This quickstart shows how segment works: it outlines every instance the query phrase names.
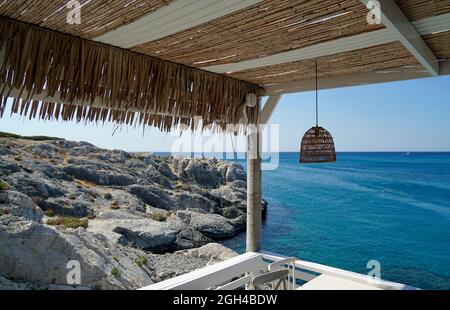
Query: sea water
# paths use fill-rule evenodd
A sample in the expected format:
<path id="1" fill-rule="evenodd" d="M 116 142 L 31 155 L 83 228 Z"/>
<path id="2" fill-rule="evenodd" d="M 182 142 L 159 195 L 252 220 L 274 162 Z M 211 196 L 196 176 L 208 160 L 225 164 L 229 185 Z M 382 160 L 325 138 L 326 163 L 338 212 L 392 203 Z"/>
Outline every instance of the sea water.
<path id="1" fill-rule="evenodd" d="M 267 219 L 263 225 L 263 249 L 277 253 L 365 274 L 369 272 L 366 264 L 371 260 L 377 260 L 381 266 L 381 275 L 383 279 L 399 282 L 425 289 L 450 289 L 450 153 L 337 153 L 337 163 L 300 165 L 298 161 L 298 153 L 281 153 L 279 166 L 276 170 L 263 172 L 263 197 L 269 202 Z M 245 252 L 245 232 L 222 243 L 239 252 Z M 245 168 L 245 160 L 241 162 Z"/>

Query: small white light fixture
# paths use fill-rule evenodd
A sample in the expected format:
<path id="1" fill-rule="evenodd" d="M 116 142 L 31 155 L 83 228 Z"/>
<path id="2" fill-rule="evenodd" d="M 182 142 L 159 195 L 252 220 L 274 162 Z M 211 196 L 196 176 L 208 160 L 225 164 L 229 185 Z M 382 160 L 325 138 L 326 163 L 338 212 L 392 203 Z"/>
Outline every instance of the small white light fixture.
<path id="1" fill-rule="evenodd" d="M 246 102 L 247 106 L 252 107 L 252 108 L 256 106 L 257 102 L 257 98 L 256 94 L 252 93 L 250 93 L 246 95 Z"/>

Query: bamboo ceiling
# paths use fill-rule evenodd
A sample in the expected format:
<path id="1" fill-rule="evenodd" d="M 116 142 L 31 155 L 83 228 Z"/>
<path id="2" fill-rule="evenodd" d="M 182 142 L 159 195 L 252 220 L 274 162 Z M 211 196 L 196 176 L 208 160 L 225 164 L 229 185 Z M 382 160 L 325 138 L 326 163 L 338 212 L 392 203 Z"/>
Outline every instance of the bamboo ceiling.
<path id="1" fill-rule="evenodd" d="M 226 5 L 218 0 L 81 0 L 81 25 L 69 25 L 66 21 L 68 0 L 0 0 L 0 50 L 5 56 L 1 65 L 0 109 L 4 110 L 8 88 L 14 88 L 22 99 L 16 100 L 12 111 L 33 117 L 102 121 L 110 120 L 120 123 L 140 123 L 157 126 L 166 131 L 180 123 L 192 124 L 193 116 L 201 116 L 207 124 L 216 123 L 221 129 L 228 123 L 237 123 L 246 117 L 249 122 L 257 122 L 257 109 L 245 106 L 245 98 L 248 93 L 262 94 L 264 85 L 308 81 L 314 77 L 314 62 L 318 61 L 320 79 L 331 79 L 358 73 L 387 72 L 400 68 L 414 68 L 417 72 L 425 70 L 415 57 L 395 38 L 389 40 L 389 31 L 382 25 L 372 25 L 367 22 L 368 11 L 361 0 L 230 0 Z M 438 60 L 450 60 L 450 29 L 445 24 L 450 18 L 450 0 L 394 0 L 410 21 L 425 32 L 419 32 Z M 44 95 L 58 98 L 57 103 L 31 99 Z M 380 43 L 370 44 L 369 38 L 381 36 Z M 343 50 L 334 51 L 335 42 L 342 42 Z M 118 30 L 117 44 L 101 41 L 107 38 L 113 41 Z M 121 41 L 133 42 L 127 46 L 119 45 Z M 153 34 L 151 40 L 145 40 L 149 31 Z M 321 46 L 325 46 L 326 53 L 321 54 Z M 227 9 L 226 13 L 220 14 L 221 9 Z"/>
<path id="2" fill-rule="evenodd" d="M 201 67 L 235 62 L 262 57 L 323 42 L 382 28 L 382 25 L 369 25 L 366 20 L 367 8 L 358 0 L 315 0 L 309 1 L 287 0 L 266 0 L 247 9 L 165 38 L 137 46 L 132 50 L 186 64 Z"/>
<path id="3" fill-rule="evenodd" d="M 301 61 L 259 68 L 233 73 L 231 76 L 261 84 L 279 83 L 283 83 L 314 79 L 315 75 L 315 62 L 317 59 L 319 81 L 324 78 L 360 72 L 368 72 L 400 66 L 411 65 L 416 65 L 417 61 L 407 50 L 402 47 L 400 43 L 392 43 L 372 48 L 364 49 L 352 52 L 347 52 L 329 56 L 322 57 L 312 60 Z"/>
<path id="4" fill-rule="evenodd" d="M 429 17 L 438 15 L 448 13 L 450 12 L 450 0 L 395 0 L 398 6 L 402 9 L 403 13 L 407 16 L 410 21 L 414 21 Z"/>
<path id="5" fill-rule="evenodd" d="M 98 36 L 118 27 L 132 22 L 146 14 L 154 11 L 170 3 L 173 0 L 107 0 L 103 1 L 95 0 L 81 0 L 79 1 L 82 6 L 81 24 L 77 24 L 71 25 L 66 22 L 67 12 L 66 5 L 69 1 L 65 0 L 2 0 L 0 3 L 0 15 L 6 16 L 21 21 L 41 26 L 50 29 L 82 37 L 88 39 Z"/>

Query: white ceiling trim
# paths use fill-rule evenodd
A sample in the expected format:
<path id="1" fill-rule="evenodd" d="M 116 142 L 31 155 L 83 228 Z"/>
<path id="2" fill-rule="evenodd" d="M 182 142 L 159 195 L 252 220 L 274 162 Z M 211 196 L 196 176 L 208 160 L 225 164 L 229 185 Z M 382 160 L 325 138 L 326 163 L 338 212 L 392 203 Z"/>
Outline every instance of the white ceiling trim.
<path id="1" fill-rule="evenodd" d="M 157 10 L 140 18 L 136 21 L 94 38 L 94 41 L 100 42 L 124 48 L 130 48 L 145 43 L 157 40 L 187 29 L 194 27 L 218 18 L 243 9 L 261 2 L 261 0 L 176 0 L 168 5 Z"/>
<path id="2" fill-rule="evenodd" d="M 356 50 L 394 42 L 397 41 L 397 37 L 387 29 L 374 31 L 368 32 L 353 36 L 326 42 L 294 50 L 260 58 L 234 63 L 204 67 L 202 69 L 213 72 L 220 73 L 234 72 L 257 68 L 267 66 L 322 57 L 344 52 L 348 52 Z M 412 23 L 421 36 L 427 35 L 440 32 L 450 31 L 450 13 L 441 15 L 413 22 Z"/>
<path id="3" fill-rule="evenodd" d="M 384 70 L 379 70 L 368 72 L 361 72 L 320 79 L 319 89 L 329 89 L 345 87 L 368 85 L 373 84 L 424 78 L 430 77 L 430 73 L 420 65 L 414 66 L 406 66 Z M 278 95 L 283 94 L 310 91 L 315 89 L 315 84 L 314 80 L 303 80 L 303 81 L 284 83 L 277 83 L 264 85 L 266 96 Z M 450 60 L 440 62 L 440 76 L 450 75 Z"/>

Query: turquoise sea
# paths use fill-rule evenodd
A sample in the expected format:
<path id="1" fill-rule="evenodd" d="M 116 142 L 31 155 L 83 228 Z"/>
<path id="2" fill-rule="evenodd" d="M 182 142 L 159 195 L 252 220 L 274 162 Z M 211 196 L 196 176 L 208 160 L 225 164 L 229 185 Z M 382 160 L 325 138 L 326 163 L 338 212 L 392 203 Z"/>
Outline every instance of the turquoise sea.
<path id="1" fill-rule="evenodd" d="M 426 289 L 450 289 L 450 153 L 338 153 L 336 163 L 313 165 L 299 165 L 297 153 L 280 153 L 280 165 L 277 170 L 263 172 L 263 196 L 269 203 L 267 220 L 263 223 L 263 249 L 274 252 L 361 273 L 367 273 L 366 265 L 369 260 L 378 260 L 381 264 L 381 274 L 382 278 Z M 245 234 L 241 234 L 222 243 L 240 252 L 245 252 Z M 245 167 L 245 161 L 240 163 Z"/>

